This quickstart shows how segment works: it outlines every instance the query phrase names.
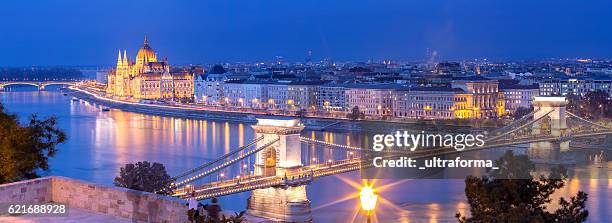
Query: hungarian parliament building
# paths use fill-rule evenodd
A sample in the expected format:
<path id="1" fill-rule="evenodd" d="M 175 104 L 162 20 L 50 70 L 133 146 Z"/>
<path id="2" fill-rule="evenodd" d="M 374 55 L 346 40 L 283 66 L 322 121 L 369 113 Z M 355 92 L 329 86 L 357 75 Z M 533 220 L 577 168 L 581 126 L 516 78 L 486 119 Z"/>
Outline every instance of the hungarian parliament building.
<path id="1" fill-rule="evenodd" d="M 139 100 L 143 99 L 156 100 L 161 99 L 165 100 L 184 99 L 189 99 L 193 97 L 193 73 L 186 69 L 171 69 L 167 59 L 158 60 L 156 53 L 150 46 L 145 36 L 143 46 L 139 50 L 134 61 L 128 57 L 126 50 L 124 50 L 123 56 L 119 50 L 116 68 L 108 72 L 108 82 L 106 92 L 107 96 L 123 99 L 130 99 Z"/>

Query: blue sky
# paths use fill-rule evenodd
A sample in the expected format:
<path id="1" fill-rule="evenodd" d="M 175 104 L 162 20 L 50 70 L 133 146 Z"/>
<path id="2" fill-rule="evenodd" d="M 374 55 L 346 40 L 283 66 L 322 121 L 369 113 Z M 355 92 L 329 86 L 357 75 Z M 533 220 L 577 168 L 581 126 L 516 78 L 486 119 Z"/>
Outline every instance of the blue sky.
<path id="1" fill-rule="evenodd" d="M 485 58 L 496 59 L 532 59 L 554 57 L 583 57 L 612 58 L 612 1 L 518 0 L 511 1 L 453 0 L 444 1 L 326 0 L 319 1 L 309 0 L 298 1 L 276 0 L 190 1 L 122 1 L 114 0 L 96 1 L 71 0 L 41 1 L 4 1 L 0 8 L 0 66 L 55 65 L 109 65 L 115 62 L 118 49 L 126 49 L 133 58 L 146 33 L 153 48 L 163 57 L 167 56 L 172 64 L 269 61 L 280 54 L 290 61 L 303 61 L 308 50 L 312 50 L 314 60 L 329 57 L 335 60 L 365 60 L 369 59 L 424 60 L 427 48 L 437 51 L 441 59 Z"/>

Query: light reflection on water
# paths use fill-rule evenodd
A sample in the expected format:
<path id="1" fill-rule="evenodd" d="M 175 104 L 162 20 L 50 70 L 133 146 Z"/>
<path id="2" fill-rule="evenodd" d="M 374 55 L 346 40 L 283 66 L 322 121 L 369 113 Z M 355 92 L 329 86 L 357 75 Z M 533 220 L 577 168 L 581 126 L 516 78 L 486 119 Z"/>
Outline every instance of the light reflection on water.
<path id="1" fill-rule="evenodd" d="M 51 159 L 49 175 L 60 175 L 110 185 L 120 167 L 126 163 L 144 160 L 163 163 L 171 174 L 175 174 L 196 166 L 245 144 L 255 137 L 248 124 L 201 120 L 189 120 L 132 113 L 113 109 L 109 112 L 102 112 L 100 107 L 83 101 L 73 101 L 56 91 L 47 91 L 39 92 L 24 86 L 23 90 L 0 93 L 1 101 L 10 112 L 16 113 L 23 119 L 35 112 L 43 117 L 54 115 L 59 118 L 59 126 L 67 132 L 69 139 L 67 143 L 61 146 L 58 155 Z M 463 180 L 408 180 L 381 192 L 382 197 L 394 204 L 392 207 L 381 205 L 377 208 L 376 219 L 381 222 L 441 222 L 454 221 L 455 212 L 468 213 L 468 205 L 463 192 L 464 188 Z M 364 218 L 355 210 L 359 208 L 358 199 L 352 199 L 332 205 L 326 205 L 354 193 L 355 189 L 342 181 L 337 177 L 325 177 L 314 181 L 308 188 L 308 194 L 314 209 L 315 222 L 365 222 Z M 589 221 L 596 222 L 603 222 L 612 217 L 610 203 L 612 203 L 612 179 L 571 179 L 566 186 L 554 195 L 555 199 L 574 195 L 580 190 L 589 193 L 588 208 L 590 212 Z M 311 132 L 304 132 L 304 136 L 331 142 L 356 146 L 364 143 L 369 139 L 363 135 L 325 132 Z M 348 155 L 341 151 L 320 151 L 311 146 L 305 148 L 305 162 L 316 156 L 322 161 Z M 239 210 L 246 209 L 247 192 L 222 198 L 221 203 L 226 209 Z M 358 173 L 350 173 L 341 175 L 356 182 L 360 182 Z M 388 180 L 381 180 L 376 184 L 383 185 L 393 182 Z"/>

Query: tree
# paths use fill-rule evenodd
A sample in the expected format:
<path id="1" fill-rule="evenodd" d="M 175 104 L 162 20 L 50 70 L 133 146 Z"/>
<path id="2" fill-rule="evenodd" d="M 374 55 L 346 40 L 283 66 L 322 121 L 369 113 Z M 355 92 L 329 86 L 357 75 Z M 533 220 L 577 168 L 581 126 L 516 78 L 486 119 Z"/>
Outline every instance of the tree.
<path id="1" fill-rule="evenodd" d="M 22 125 L 19 121 L 16 115 L 6 113 L 2 104 L 0 104 L 0 184 L 5 183 L 18 181 L 26 179 L 31 179 L 39 177 L 37 171 L 41 170 L 44 171 L 48 170 L 48 159 L 57 153 L 57 145 L 63 143 L 66 139 L 65 133 L 56 127 L 57 123 L 57 119 L 53 117 L 41 120 L 36 115 L 32 115 L 29 121 L 26 125 Z"/>
<path id="2" fill-rule="evenodd" d="M 612 113 L 612 111 L 609 111 L 610 105 L 612 102 L 608 93 L 601 91 L 593 91 L 595 92 L 590 92 L 585 95 L 585 100 L 587 112 L 593 116 L 591 117 L 597 118 L 602 117 L 608 114 Z"/>
<path id="3" fill-rule="evenodd" d="M 532 111 L 533 111 L 533 107 L 528 108 L 524 107 L 520 107 L 518 108 L 517 108 L 514 114 L 515 119 L 519 119 L 528 114 Z"/>
<path id="4" fill-rule="evenodd" d="M 120 168 L 120 175 L 114 179 L 114 185 L 131 189 L 162 194 L 170 194 L 173 188 L 172 188 L 171 184 L 173 180 L 167 173 L 164 165 L 155 162 L 152 164 L 146 161 L 142 161 L 134 164 L 126 164 L 125 167 Z"/>
<path id="5" fill-rule="evenodd" d="M 570 95 L 567 97 L 569 102 L 567 106 L 568 110 L 578 115 L 596 119 L 603 117 L 612 117 L 612 100 L 609 94 L 605 92 L 601 91 L 594 91 L 587 93 L 584 97 L 580 97 L 575 95 Z"/>
<path id="6" fill-rule="evenodd" d="M 573 94 L 571 94 L 566 97 L 568 102 L 568 103 L 566 107 L 568 110 L 578 115 L 582 115 L 583 112 L 581 108 L 582 99 L 578 96 Z"/>
<path id="7" fill-rule="evenodd" d="M 536 167 L 525 154 L 516 156 L 508 150 L 495 164 L 501 169 L 491 172 L 489 176 L 477 177 L 470 176 L 465 179 L 466 186 L 465 191 L 470 207 L 471 217 L 465 217 L 458 213 L 456 216 L 459 222 L 585 222 L 588 216 L 588 211 L 585 206 L 587 194 L 580 191 L 568 201 L 562 198 L 559 200 L 560 208 L 552 212 L 546 211 L 546 204 L 552 202 L 550 196 L 558 189 L 563 187 L 567 178 L 566 169 L 561 166 L 552 169 L 548 177 L 541 176 L 537 179 L 533 178 L 531 174 Z"/>
<path id="8" fill-rule="evenodd" d="M 352 120 L 356 120 L 363 117 L 363 115 L 360 111 L 358 106 L 354 106 L 351 111 L 351 113 L 347 114 L 347 118 Z"/>

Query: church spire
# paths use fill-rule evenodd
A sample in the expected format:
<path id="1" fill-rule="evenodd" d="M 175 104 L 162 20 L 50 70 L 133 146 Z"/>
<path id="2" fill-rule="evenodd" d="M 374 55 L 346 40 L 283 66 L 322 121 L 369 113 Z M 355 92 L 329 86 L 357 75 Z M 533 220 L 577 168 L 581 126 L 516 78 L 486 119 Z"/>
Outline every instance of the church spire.
<path id="1" fill-rule="evenodd" d="M 148 46 L 148 40 L 146 34 L 144 37 L 144 46 Z"/>
<path id="2" fill-rule="evenodd" d="M 120 50 L 118 50 L 118 53 L 117 66 L 121 66 L 122 64 L 122 58 Z"/>
<path id="3" fill-rule="evenodd" d="M 125 66 L 130 65 L 128 63 L 126 50 L 124 48 L 123 63 Z"/>

